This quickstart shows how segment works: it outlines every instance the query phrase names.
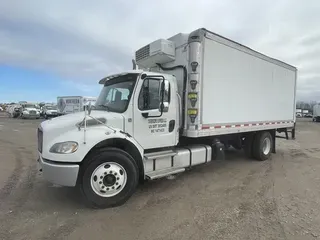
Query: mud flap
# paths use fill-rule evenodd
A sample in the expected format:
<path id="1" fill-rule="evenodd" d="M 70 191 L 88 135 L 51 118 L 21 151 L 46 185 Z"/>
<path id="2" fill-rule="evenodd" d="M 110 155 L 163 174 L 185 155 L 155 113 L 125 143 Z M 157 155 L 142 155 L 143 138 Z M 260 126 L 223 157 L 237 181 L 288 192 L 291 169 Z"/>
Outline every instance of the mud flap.
<path id="1" fill-rule="evenodd" d="M 215 141 L 212 147 L 213 153 L 213 160 L 225 160 L 225 148 L 224 144 L 223 144 L 219 141 Z"/>

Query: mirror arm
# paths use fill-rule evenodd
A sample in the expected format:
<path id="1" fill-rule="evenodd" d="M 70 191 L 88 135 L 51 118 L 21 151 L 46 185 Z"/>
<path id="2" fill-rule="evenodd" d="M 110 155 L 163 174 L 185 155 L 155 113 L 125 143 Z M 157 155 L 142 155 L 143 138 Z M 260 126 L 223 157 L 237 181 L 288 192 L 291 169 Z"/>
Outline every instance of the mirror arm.
<path id="1" fill-rule="evenodd" d="M 143 112 L 145 113 L 141 113 L 144 118 L 148 118 L 149 116 L 149 112 Z"/>

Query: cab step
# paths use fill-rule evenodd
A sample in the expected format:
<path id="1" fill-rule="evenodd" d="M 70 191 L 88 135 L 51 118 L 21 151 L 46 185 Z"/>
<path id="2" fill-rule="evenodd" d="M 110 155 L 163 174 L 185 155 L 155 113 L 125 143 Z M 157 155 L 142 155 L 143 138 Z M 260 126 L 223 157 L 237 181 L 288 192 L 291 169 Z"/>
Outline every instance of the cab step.
<path id="1" fill-rule="evenodd" d="M 177 153 L 176 152 L 171 150 L 167 150 L 167 151 L 154 152 L 145 154 L 144 156 L 146 160 L 150 160 L 157 159 L 165 158 L 175 156 Z"/>
<path id="2" fill-rule="evenodd" d="M 181 168 L 173 169 L 175 168 L 171 168 L 167 169 L 156 171 L 151 172 L 147 174 L 146 175 L 148 179 L 152 180 L 160 178 L 171 175 L 180 173 L 185 171 L 185 168 Z"/>

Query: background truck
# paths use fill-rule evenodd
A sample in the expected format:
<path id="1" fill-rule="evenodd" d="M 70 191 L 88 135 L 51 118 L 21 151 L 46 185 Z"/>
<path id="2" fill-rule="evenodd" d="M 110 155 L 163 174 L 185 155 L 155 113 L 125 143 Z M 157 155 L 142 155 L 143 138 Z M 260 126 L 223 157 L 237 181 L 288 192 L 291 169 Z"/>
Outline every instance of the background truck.
<path id="1" fill-rule="evenodd" d="M 275 150 L 276 132 L 286 132 L 291 129 L 294 137 L 297 68 L 257 52 L 238 43 L 204 29 L 198 29 L 189 34 L 178 34 L 168 39 L 161 39 L 151 43 L 136 51 L 133 63 L 135 70 L 115 74 L 101 79 L 102 89 L 95 106 L 84 113 L 77 113 L 42 122 L 38 129 L 39 164 L 45 178 L 56 184 L 66 186 L 79 186 L 87 203 L 91 206 L 101 208 L 110 207 L 123 204 L 134 192 L 138 182 L 147 179 L 155 179 L 182 172 L 196 165 L 204 164 L 224 156 L 224 149 L 231 146 L 238 150 L 243 149 L 247 156 L 262 161 L 268 159 Z"/>
<path id="2" fill-rule="evenodd" d="M 6 111 L 8 113 L 9 117 L 13 118 L 17 118 L 21 115 L 21 111 L 20 110 L 22 106 L 18 104 L 10 104 L 12 105 L 8 105 Z"/>
<path id="3" fill-rule="evenodd" d="M 313 110 L 313 121 L 320 122 L 320 105 L 318 104 L 316 105 L 314 105 Z"/>
<path id="4" fill-rule="evenodd" d="M 76 96 L 59 96 L 61 97 L 57 97 L 57 104 L 58 114 L 61 115 L 72 113 L 79 112 L 84 110 L 84 106 L 88 105 L 91 102 L 94 106 L 95 100 L 96 102 L 96 97 Z"/>
<path id="5" fill-rule="evenodd" d="M 20 117 L 24 119 L 26 118 L 33 119 L 39 119 L 40 117 L 40 107 L 36 103 L 26 102 L 20 104 L 21 108 L 20 109 Z"/>

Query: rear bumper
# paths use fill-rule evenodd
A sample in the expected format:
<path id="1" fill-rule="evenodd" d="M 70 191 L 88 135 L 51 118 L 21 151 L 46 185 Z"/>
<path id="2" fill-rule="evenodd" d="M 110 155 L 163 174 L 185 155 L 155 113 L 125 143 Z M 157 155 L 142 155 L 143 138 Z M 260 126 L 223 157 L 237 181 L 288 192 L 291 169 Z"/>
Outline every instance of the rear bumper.
<path id="1" fill-rule="evenodd" d="M 41 155 L 42 154 L 39 154 L 38 165 L 39 170 L 43 173 L 43 177 L 48 181 L 54 184 L 65 186 L 72 187 L 76 186 L 79 170 L 79 165 L 75 164 L 69 164 L 59 163 L 43 159 Z"/>

